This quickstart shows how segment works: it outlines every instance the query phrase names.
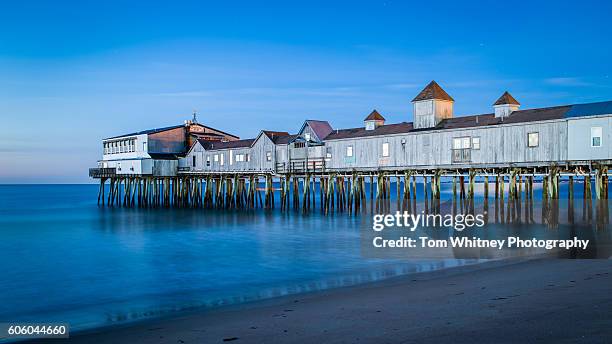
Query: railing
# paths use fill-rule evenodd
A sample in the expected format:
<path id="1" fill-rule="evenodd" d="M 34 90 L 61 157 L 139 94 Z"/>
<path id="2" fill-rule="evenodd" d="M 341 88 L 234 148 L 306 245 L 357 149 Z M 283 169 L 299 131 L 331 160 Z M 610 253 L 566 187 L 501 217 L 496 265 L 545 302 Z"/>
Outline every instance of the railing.
<path id="1" fill-rule="evenodd" d="M 323 172 L 325 169 L 325 159 L 314 159 L 312 160 L 301 159 L 297 160 L 292 160 L 288 163 L 276 163 L 276 173 L 302 172 Z"/>
<path id="2" fill-rule="evenodd" d="M 89 176 L 93 178 L 99 178 L 114 177 L 116 174 L 116 168 L 90 168 L 89 171 Z"/>
<path id="3" fill-rule="evenodd" d="M 462 163 L 471 162 L 471 149 L 469 148 L 465 148 L 463 149 L 452 149 L 452 163 Z"/>

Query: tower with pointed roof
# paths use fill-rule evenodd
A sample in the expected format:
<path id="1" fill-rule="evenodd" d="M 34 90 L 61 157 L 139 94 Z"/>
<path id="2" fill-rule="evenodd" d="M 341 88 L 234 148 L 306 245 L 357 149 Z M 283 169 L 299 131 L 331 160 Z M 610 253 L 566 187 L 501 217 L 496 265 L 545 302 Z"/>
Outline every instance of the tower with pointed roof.
<path id="1" fill-rule="evenodd" d="M 510 116 L 511 112 L 519 110 L 520 104 L 508 91 L 505 91 L 499 99 L 493 104 L 495 112 L 495 118 L 504 118 Z"/>
<path id="2" fill-rule="evenodd" d="M 454 99 L 443 90 L 437 82 L 431 81 L 412 101 L 413 105 L 414 123 L 414 129 L 425 128 L 435 127 L 444 119 L 453 117 L 453 109 Z"/>
<path id="3" fill-rule="evenodd" d="M 384 125 L 385 121 L 385 119 L 378 111 L 374 109 L 364 120 L 365 128 L 365 130 L 373 130 L 380 126 Z"/>

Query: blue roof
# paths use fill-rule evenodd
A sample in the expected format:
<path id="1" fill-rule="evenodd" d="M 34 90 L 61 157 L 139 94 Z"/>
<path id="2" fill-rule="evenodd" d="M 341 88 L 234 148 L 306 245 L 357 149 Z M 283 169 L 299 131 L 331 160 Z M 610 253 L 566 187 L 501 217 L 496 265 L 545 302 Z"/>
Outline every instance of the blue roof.
<path id="1" fill-rule="evenodd" d="M 601 102 L 582 104 L 578 104 L 572 105 L 570 110 L 565 113 L 565 118 L 569 118 L 587 116 L 594 116 L 599 115 L 612 114 L 612 101 L 604 101 L 606 102 Z"/>

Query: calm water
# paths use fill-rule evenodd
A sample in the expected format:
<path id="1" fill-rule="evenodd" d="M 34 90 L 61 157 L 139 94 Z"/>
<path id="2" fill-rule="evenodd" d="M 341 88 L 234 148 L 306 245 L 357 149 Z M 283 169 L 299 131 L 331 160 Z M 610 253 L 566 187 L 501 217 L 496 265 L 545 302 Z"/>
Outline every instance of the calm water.
<path id="1" fill-rule="evenodd" d="M 279 211 L 208 211 L 200 209 L 166 210 L 119 209 L 100 208 L 96 206 L 97 185 L 67 185 L 11 186 L 0 186 L 0 306 L 0 321 L 67 321 L 76 330 L 153 317 L 199 307 L 212 307 L 289 294 L 362 283 L 397 275 L 442 268 L 472 262 L 457 260 L 387 260 L 363 258 L 360 254 L 359 228 L 365 216 L 351 217 L 346 215 L 322 216 L 318 211 L 306 216 L 295 213 L 283 214 Z"/>

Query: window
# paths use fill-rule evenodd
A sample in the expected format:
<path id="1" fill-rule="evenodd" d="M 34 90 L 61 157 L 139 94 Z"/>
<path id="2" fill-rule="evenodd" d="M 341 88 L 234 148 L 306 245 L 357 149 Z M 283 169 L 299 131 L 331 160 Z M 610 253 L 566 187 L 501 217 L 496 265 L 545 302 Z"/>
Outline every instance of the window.
<path id="1" fill-rule="evenodd" d="M 311 139 L 311 135 L 310 133 L 306 133 L 305 132 L 304 137 L 306 141 L 310 141 Z"/>
<path id="2" fill-rule="evenodd" d="M 385 157 L 389 157 L 389 144 L 390 143 L 386 142 L 382 144 L 382 156 Z"/>
<path id="3" fill-rule="evenodd" d="M 220 165 L 223 166 L 224 164 L 224 154 L 220 154 Z"/>
<path id="4" fill-rule="evenodd" d="M 233 159 L 234 161 L 233 152 L 231 149 L 229 152 L 229 165 L 233 165 Z"/>
<path id="5" fill-rule="evenodd" d="M 305 143 L 303 142 L 297 142 L 295 143 L 294 144 L 294 148 L 303 148 L 305 147 Z"/>
<path id="6" fill-rule="evenodd" d="M 194 154 L 192 157 L 192 167 L 196 167 L 196 157 Z"/>
<path id="7" fill-rule="evenodd" d="M 480 137 L 473 137 L 472 140 L 472 149 L 477 150 L 481 149 L 480 148 Z"/>
<path id="8" fill-rule="evenodd" d="M 353 157 L 353 146 L 347 146 L 346 149 L 346 156 L 349 157 Z"/>
<path id="9" fill-rule="evenodd" d="M 538 147 L 539 143 L 539 133 L 537 132 L 531 132 L 533 133 L 528 133 L 528 147 Z"/>
<path id="10" fill-rule="evenodd" d="M 452 162 L 454 163 L 471 162 L 471 148 L 473 145 L 473 140 L 469 137 L 459 137 L 457 138 L 453 138 L 452 151 Z M 478 138 L 478 149 L 480 143 Z"/>
<path id="11" fill-rule="evenodd" d="M 250 161 L 250 155 L 249 154 L 245 154 L 245 161 L 248 162 Z"/>
<path id="12" fill-rule="evenodd" d="M 219 158 L 218 154 L 215 154 L 214 157 L 214 162 L 218 162 L 219 160 Z"/>
<path id="13" fill-rule="evenodd" d="M 272 159 L 272 157 L 271 152 L 267 151 L 269 152 L 266 152 L 266 161 L 271 161 Z"/>
<path id="14" fill-rule="evenodd" d="M 601 147 L 602 143 L 602 127 L 592 127 L 591 130 L 591 147 Z"/>
<path id="15" fill-rule="evenodd" d="M 331 159 L 332 157 L 332 151 L 331 147 L 326 147 L 326 157 L 327 159 Z"/>
<path id="16" fill-rule="evenodd" d="M 206 166 L 209 167 L 210 167 L 210 158 L 211 157 L 207 156 L 206 161 Z"/>

